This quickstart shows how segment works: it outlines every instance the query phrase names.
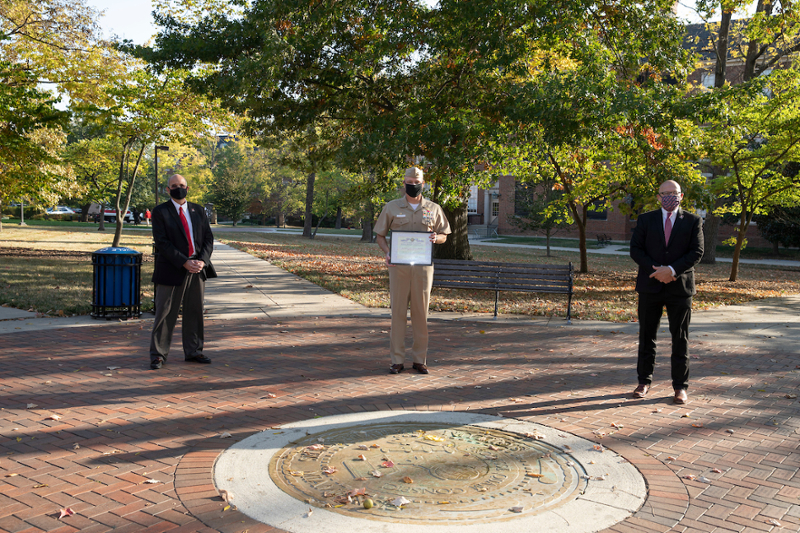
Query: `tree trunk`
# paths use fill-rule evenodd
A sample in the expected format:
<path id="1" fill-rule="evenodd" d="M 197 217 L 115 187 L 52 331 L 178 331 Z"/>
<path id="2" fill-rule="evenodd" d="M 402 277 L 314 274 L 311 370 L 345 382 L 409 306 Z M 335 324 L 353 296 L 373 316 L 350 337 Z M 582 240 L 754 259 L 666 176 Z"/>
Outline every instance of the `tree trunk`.
<path id="1" fill-rule="evenodd" d="M 433 253 L 435 259 L 443 259 L 472 260 L 472 257 L 468 239 L 467 208 L 466 204 L 461 204 L 453 209 L 443 206 L 442 207 L 446 217 L 449 222 L 452 232 L 447 238 L 445 243 L 434 246 Z"/>
<path id="2" fill-rule="evenodd" d="M 703 256 L 701 260 L 701 264 L 716 264 L 716 243 L 718 238 L 718 234 L 720 222 L 720 218 L 711 214 L 707 214 L 704 223 L 703 228 L 705 247 Z"/>
<path id="3" fill-rule="evenodd" d="M 747 223 L 741 223 L 737 234 L 737 238 L 732 260 L 732 266 L 729 281 L 733 282 L 737 281 L 739 260 L 742 247 L 747 229 Z"/>
<path id="4" fill-rule="evenodd" d="M 362 217 L 362 233 L 361 242 L 373 242 L 374 238 L 373 231 L 373 223 L 375 216 L 375 210 L 374 205 L 370 200 L 367 204 L 364 217 Z"/>
<path id="5" fill-rule="evenodd" d="M 307 176 L 306 196 L 305 215 L 303 233 L 303 237 L 311 238 L 312 234 L 312 216 L 314 193 L 315 172 L 310 172 Z"/>
<path id="6" fill-rule="evenodd" d="M 776 241 L 773 241 L 773 254 L 776 255 L 780 255 L 779 247 L 779 243 L 776 239 Z"/>
<path id="7" fill-rule="evenodd" d="M 732 17 L 732 11 L 725 12 L 723 9 L 719 30 L 716 54 L 715 79 L 714 88 L 720 88 L 725 84 L 727 61 L 728 41 L 731 17 Z"/>
<path id="8" fill-rule="evenodd" d="M 282 227 L 285 223 L 285 217 L 284 212 L 280 211 L 277 213 L 276 220 L 276 227 Z"/>
<path id="9" fill-rule="evenodd" d="M 335 227 L 337 230 L 342 228 L 342 209 L 340 205 L 337 209 Z"/>
<path id="10" fill-rule="evenodd" d="M 546 255 L 547 257 L 551 257 L 550 241 L 551 241 L 551 233 L 549 229 L 545 231 L 546 235 Z"/>
<path id="11" fill-rule="evenodd" d="M 82 206 L 82 210 L 80 218 L 81 223 L 82 222 L 88 222 L 88 218 L 89 216 L 88 212 L 91 206 L 91 203 Z"/>
<path id="12" fill-rule="evenodd" d="M 747 82 L 758 76 L 755 71 L 756 67 L 756 63 L 760 56 L 761 43 L 757 40 L 752 40 L 748 45 L 747 51 L 745 57 L 744 65 L 743 82 Z M 759 0 L 757 5 L 756 14 L 760 14 L 766 12 L 767 17 L 771 15 L 773 4 L 772 2 L 766 2 L 763 0 Z"/>
<path id="13" fill-rule="evenodd" d="M 98 224 L 98 231 L 104 232 L 105 230 L 105 218 L 104 214 L 105 210 L 104 206 L 101 206 L 100 209 Z"/>

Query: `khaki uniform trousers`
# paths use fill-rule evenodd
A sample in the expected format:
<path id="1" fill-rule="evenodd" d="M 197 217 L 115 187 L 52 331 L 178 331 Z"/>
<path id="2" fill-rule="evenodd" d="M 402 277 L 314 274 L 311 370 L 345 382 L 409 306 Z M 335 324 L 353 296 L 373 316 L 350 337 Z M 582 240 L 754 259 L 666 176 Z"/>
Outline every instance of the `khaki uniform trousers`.
<path id="1" fill-rule="evenodd" d="M 412 356 L 414 363 L 426 364 L 428 345 L 427 317 L 433 278 L 433 266 L 396 265 L 389 267 L 391 306 L 392 316 L 390 346 L 391 364 L 403 364 L 405 359 L 405 335 L 407 324 L 407 311 L 410 302 L 412 335 L 413 335 Z"/>

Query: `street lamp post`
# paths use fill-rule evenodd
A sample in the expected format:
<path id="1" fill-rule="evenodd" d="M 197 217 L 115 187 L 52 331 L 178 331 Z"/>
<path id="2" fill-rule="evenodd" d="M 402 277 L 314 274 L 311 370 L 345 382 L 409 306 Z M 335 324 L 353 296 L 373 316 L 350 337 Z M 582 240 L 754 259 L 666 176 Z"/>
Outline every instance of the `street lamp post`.
<path id="1" fill-rule="evenodd" d="M 156 145 L 155 148 L 155 206 L 159 205 L 158 182 L 158 151 L 160 150 L 164 151 L 168 151 L 170 147 L 164 146 L 160 146 Z"/>

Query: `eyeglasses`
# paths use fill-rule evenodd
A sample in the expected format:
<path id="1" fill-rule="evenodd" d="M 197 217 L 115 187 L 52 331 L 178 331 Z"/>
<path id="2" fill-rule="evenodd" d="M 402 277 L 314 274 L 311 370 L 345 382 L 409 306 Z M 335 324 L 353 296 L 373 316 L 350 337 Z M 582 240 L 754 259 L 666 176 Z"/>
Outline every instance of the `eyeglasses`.
<path id="1" fill-rule="evenodd" d="M 662 193 L 657 194 L 663 198 L 674 197 L 678 197 L 682 195 L 682 193 L 680 192 L 666 192 Z"/>

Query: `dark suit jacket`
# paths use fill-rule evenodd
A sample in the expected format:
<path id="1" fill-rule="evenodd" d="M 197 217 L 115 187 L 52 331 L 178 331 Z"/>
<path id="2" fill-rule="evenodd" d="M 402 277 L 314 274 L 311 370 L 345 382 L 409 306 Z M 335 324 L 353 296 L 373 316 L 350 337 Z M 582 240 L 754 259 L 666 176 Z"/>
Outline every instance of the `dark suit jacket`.
<path id="1" fill-rule="evenodd" d="M 152 230 L 157 253 L 152 281 L 157 284 L 168 285 L 181 285 L 187 272 L 183 265 L 189 258 L 189 244 L 182 224 L 176 209 L 171 200 L 157 206 L 152 212 Z M 188 203 L 188 209 L 191 219 L 195 250 L 195 254 L 191 258 L 204 261 L 205 267 L 200 274 L 203 280 L 217 277 L 216 273 L 210 260 L 213 249 L 213 235 L 204 208 L 198 204 Z"/>
<path id="2" fill-rule="evenodd" d="M 631 241 L 630 256 L 640 266 L 635 289 L 640 293 L 658 293 L 664 290 L 676 296 L 693 296 L 696 292 L 694 280 L 694 268 L 703 256 L 704 244 L 701 218 L 678 209 L 671 233 L 669 245 L 665 244 L 661 208 L 639 216 Z M 649 277 L 654 271 L 653 266 L 666 266 L 671 266 L 675 271 L 677 280 L 666 284 Z"/>

